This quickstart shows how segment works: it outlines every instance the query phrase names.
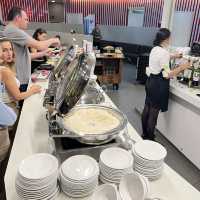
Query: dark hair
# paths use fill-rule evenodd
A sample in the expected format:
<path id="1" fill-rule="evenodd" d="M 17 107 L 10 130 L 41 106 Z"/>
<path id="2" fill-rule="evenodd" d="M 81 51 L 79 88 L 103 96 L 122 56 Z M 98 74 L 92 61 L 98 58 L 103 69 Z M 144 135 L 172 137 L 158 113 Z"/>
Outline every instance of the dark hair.
<path id="1" fill-rule="evenodd" d="M 20 7 L 12 7 L 8 14 L 7 20 L 9 21 L 13 21 L 16 16 L 21 16 L 22 14 L 23 9 Z"/>
<path id="2" fill-rule="evenodd" d="M 160 46 L 161 43 L 165 40 L 169 38 L 171 34 L 170 30 L 166 28 L 161 28 L 157 33 L 155 38 L 154 43 L 153 41 L 154 46 Z"/>
<path id="3" fill-rule="evenodd" d="M 61 36 L 59 35 L 54 36 L 60 40 L 61 38 Z"/>
<path id="4" fill-rule="evenodd" d="M 36 29 L 36 30 L 33 35 L 33 38 L 37 40 L 38 40 L 38 35 L 40 35 L 44 33 L 47 33 L 46 30 L 42 29 L 43 28 L 40 28 Z"/>

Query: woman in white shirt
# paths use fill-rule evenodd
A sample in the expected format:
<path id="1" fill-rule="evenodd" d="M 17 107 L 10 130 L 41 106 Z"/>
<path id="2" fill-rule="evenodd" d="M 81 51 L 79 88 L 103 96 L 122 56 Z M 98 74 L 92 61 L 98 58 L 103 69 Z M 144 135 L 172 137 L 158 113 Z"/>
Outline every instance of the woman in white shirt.
<path id="1" fill-rule="evenodd" d="M 145 91 L 146 89 L 146 95 L 145 104 L 142 115 L 142 123 L 143 133 L 142 137 L 145 139 L 154 140 L 155 138 L 154 132 L 157 122 L 158 115 L 160 111 L 164 112 L 168 110 L 169 90 L 169 86 L 170 78 L 174 77 L 182 71 L 190 67 L 190 63 L 186 63 L 178 66 L 178 67 L 170 71 L 170 61 L 171 57 L 169 51 L 167 50 L 170 42 L 170 36 L 171 34 L 169 30 L 165 28 L 161 28 L 156 35 L 154 42 L 154 46 L 155 46 L 152 50 L 150 54 L 149 63 L 149 67 L 147 68 L 147 72 L 148 78 L 146 84 Z M 180 55 L 175 55 L 172 57 L 180 57 Z"/>

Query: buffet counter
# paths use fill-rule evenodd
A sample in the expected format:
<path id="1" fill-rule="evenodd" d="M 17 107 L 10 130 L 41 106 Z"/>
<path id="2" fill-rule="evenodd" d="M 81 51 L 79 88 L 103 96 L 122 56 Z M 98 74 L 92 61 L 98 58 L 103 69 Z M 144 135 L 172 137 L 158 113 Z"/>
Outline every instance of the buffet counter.
<path id="1" fill-rule="evenodd" d="M 192 162 L 200 169 L 200 160 L 198 147 L 199 147 L 200 136 L 199 132 L 200 106 L 200 98 L 195 94 L 200 94 L 200 89 L 188 88 L 189 87 L 180 83 L 176 80 L 170 80 L 170 93 L 169 108 L 168 112 L 160 113 L 157 125 L 157 129 L 171 142 Z"/>
<path id="2" fill-rule="evenodd" d="M 47 86 L 47 82 L 36 82 L 42 86 L 43 90 L 41 94 L 36 94 L 32 96 L 25 100 L 21 114 L 15 138 L 13 146 L 7 168 L 5 176 L 5 183 L 7 200 L 13 200 L 17 199 L 15 188 L 15 178 L 19 164 L 25 158 L 31 155 L 31 154 L 44 152 L 45 153 L 51 152 L 48 129 L 48 122 L 46 119 L 46 110 L 43 106 L 44 91 Z M 190 199 L 195 200 L 200 200 L 200 192 L 198 191 L 172 169 L 166 165 L 165 166 L 163 176 L 157 181 L 150 182 L 150 191 L 151 197 L 158 197 L 164 200 L 178 200 L 176 199 L 186 200 Z M 136 141 L 140 141 L 141 138 L 133 127 L 128 123 L 128 132 L 132 138 Z M 62 193 L 55 199 L 64 200 L 71 199 Z M 114 106 L 111 100 L 106 95 L 106 104 Z M 83 200 L 90 200 L 92 197 L 88 197 Z"/>

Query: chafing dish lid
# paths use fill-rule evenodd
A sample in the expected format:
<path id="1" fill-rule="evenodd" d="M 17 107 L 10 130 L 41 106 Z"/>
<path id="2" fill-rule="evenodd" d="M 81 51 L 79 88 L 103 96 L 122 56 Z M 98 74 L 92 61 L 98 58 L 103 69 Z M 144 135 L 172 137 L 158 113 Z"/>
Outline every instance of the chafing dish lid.
<path id="1" fill-rule="evenodd" d="M 59 84 L 56 92 L 55 105 L 56 110 L 61 114 L 66 114 L 70 109 L 74 107 L 74 106 L 78 101 L 81 96 L 83 91 L 87 84 L 90 76 L 90 73 L 92 66 L 88 65 L 87 62 L 87 55 L 82 53 L 82 54 L 77 55 L 75 59 L 71 61 L 66 70 L 62 76 L 62 78 Z"/>
<path id="2" fill-rule="evenodd" d="M 63 55 L 60 60 L 55 67 L 53 72 L 53 76 L 57 79 L 58 78 L 63 74 L 61 73 L 65 73 L 62 71 L 65 71 L 69 63 L 75 58 L 76 54 L 76 48 L 73 46 L 72 46 L 67 49 L 65 51 Z"/>

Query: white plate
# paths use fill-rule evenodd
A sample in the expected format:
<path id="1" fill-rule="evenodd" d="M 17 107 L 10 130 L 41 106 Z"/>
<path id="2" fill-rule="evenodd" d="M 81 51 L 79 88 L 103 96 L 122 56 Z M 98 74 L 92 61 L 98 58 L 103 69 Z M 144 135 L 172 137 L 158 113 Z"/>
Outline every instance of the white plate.
<path id="1" fill-rule="evenodd" d="M 39 198 L 35 197 L 32 198 L 28 197 L 30 198 L 25 198 L 25 197 L 20 195 L 20 194 L 17 193 L 18 197 L 23 200 L 28 200 L 26 199 L 31 200 L 50 200 L 55 199 L 55 197 L 59 194 L 60 190 L 58 186 L 55 191 L 54 191 L 50 194 L 46 196 L 42 197 L 37 197 Z"/>
<path id="2" fill-rule="evenodd" d="M 40 183 L 40 182 L 30 184 L 32 183 L 23 182 L 20 178 L 19 180 L 18 176 L 16 179 L 16 183 L 22 187 L 27 189 L 34 190 L 35 190 L 47 187 L 52 184 L 57 182 L 57 176 L 55 176 L 55 177 L 47 182 Z"/>
<path id="3" fill-rule="evenodd" d="M 35 154 L 23 160 L 20 164 L 19 169 L 18 171 L 23 178 L 28 179 L 34 179 L 32 180 L 38 179 L 42 179 L 52 175 L 57 170 L 58 170 L 58 159 L 50 154 L 40 153 L 39 154 Z"/>
<path id="4" fill-rule="evenodd" d="M 99 178 L 102 183 L 106 183 L 119 184 L 120 180 L 116 181 L 110 180 L 109 178 L 105 177 L 104 176 L 100 174 Z"/>
<path id="5" fill-rule="evenodd" d="M 57 182 L 54 183 L 44 188 L 39 188 L 32 190 L 34 189 L 30 189 L 26 188 L 25 187 L 20 185 L 16 182 L 16 188 L 17 188 L 26 193 L 36 193 L 34 192 L 39 193 L 43 193 L 47 192 L 56 186 L 57 186 Z"/>
<path id="6" fill-rule="evenodd" d="M 150 163 L 146 162 L 146 163 L 138 161 L 139 160 L 135 159 L 134 165 L 138 165 L 143 166 L 149 168 L 157 168 L 161 167 L 164 163 L 165 162 L 155 163 Z"/>
<path id="7" fill-rule="evenodd" d="M 73 184 L 74 186 L 79 185 L 85 185 L 92 184 L 96 179 L 97 181 L 98 177 L 99 173 L 98 173 L 90 178 L 85 180 L 77 181 L 79 180 L 70 179 L 70 178 L 65 176 L 62 171 L 61 169 L 60 171 L 60 178 L 65 182 L 70 183 L 68 184 Z"/>
<path id="8" fill-rule="evenodd" d="M 82 198 L 90 195 L 95 191 L 91 191 L 87 193 L 78 192 L 76 193 L 71 194 L 73 193 L 68 193 L 67 191 L 63 190 L 62 191 L 68 196 L 74 198 Z"/>
<path id="9" fill-rule="evenodd" d="M 95 189 L 98 185 L 99 184 L 97 184 L 93 185 L 91 188 L 85 189 L 79 189 L 69 188 L 63 185 L 61 186 L 63 190 L 68 191 L 68 193 L 74 193 L 78 192 L 87 193 Z"/>
<path id="10" fill-rule="evenodd" d="M 115 175 L 119 175 L 128 173 L 132 172 L 133 168 L 131 166 L 131 168 L 119 171 L 115 170 L 109 170 L 106 168 L 102 168 L 100 165 L 100 169 L 101 173 L 104 173 L 109 175 L 110 176 Z"/>
<path id="11" fill-rule="evenodd" d="M 16 191 L 20 192 L 21 194 L 35 196 L 41 196 L 49 194 L 53 192 L 57 188 L 57 184 L 54 185 L 50 187 L 52 188 L 48 188 L 44 190 L 31 191 L 25 190 L 19 186 L 17 184 L 16 187 Z"/>
<path id="12" fill-rule="evenodd" d="M 77 155 L 71 157 L 65 161 L 63 163 L 61 167 L 62 171 L 64 176 L 72 180 L 86 180 L 99 174 L 99 169 L 98 164 L 96 161 L 96 160 L 89 156 L 85 155 Z"/>
<path id="13" fill-rule="evenodd" d="M 100 155 L 100 159 L 103 164 L 111 168 L 116 169 L 120 169 L 131 168 L 129 167 L 133 166 L 133 158 L 131 154 L 127 151 L 121 148 L 117 147 L 112 147 L 110 148 L 104 149 Z"/>
<path id="14" fill-rule="evenodd" d="M 68 188 L 77 189 L 87 189 L 91 188 L 95 185 L 98 184 L 98 178 L 96 179 L 92 182 L 88 184 L 71 184 L 71 183 L 66 181 L 63 179 L 61 179 L 61 185 L 62 185 Z"/>
<path id="15" fill-rule="evenodd" d="M 133 148 L 132 152 L 136 162 L 137 161 L 138 161 L 142 163 L 148 164 L 152 164 L 157 165 L 165 161 L 163 160 L 165 159 L 157 160 L 149 160 L 142 157 L 136 153 L 134 149 Z"/>
<path id="16" fill-rule="evenodd" d="M 143 158 L 147 160 L 156 161 L 162 160 L 166 157 L 167 153 L 166 149 L 160 144 L 156 142 L 148 140 L 142 140 L 144 141 L 137 142 L 134 146 L 134 150 L 136 154 Z"/>
<path id="17" fill-rule="evenodd" d="M 145 172 L 154 173 L 161 171 L 164 169 L 164 166 L 162 166 L 158 168 L 151 170 L 153 169 L 148 168 L 144 168 L 138 165 L 136 165 L 135 164 L 134 169 L 137 169 Z"/>
<path id="18" fill-rule="evenodd" d="M 100 169 L 104 169 L 103 170 L 113 173 L 111 172 L 121 173 L 125 171 L 130 171 L 128 170 L 132 169 L 133 166 L 132 165 L 127 168 L 119 169 L 112 168 L 106 165 L 105 165 L 100 159 L 99 164 Z"/>

